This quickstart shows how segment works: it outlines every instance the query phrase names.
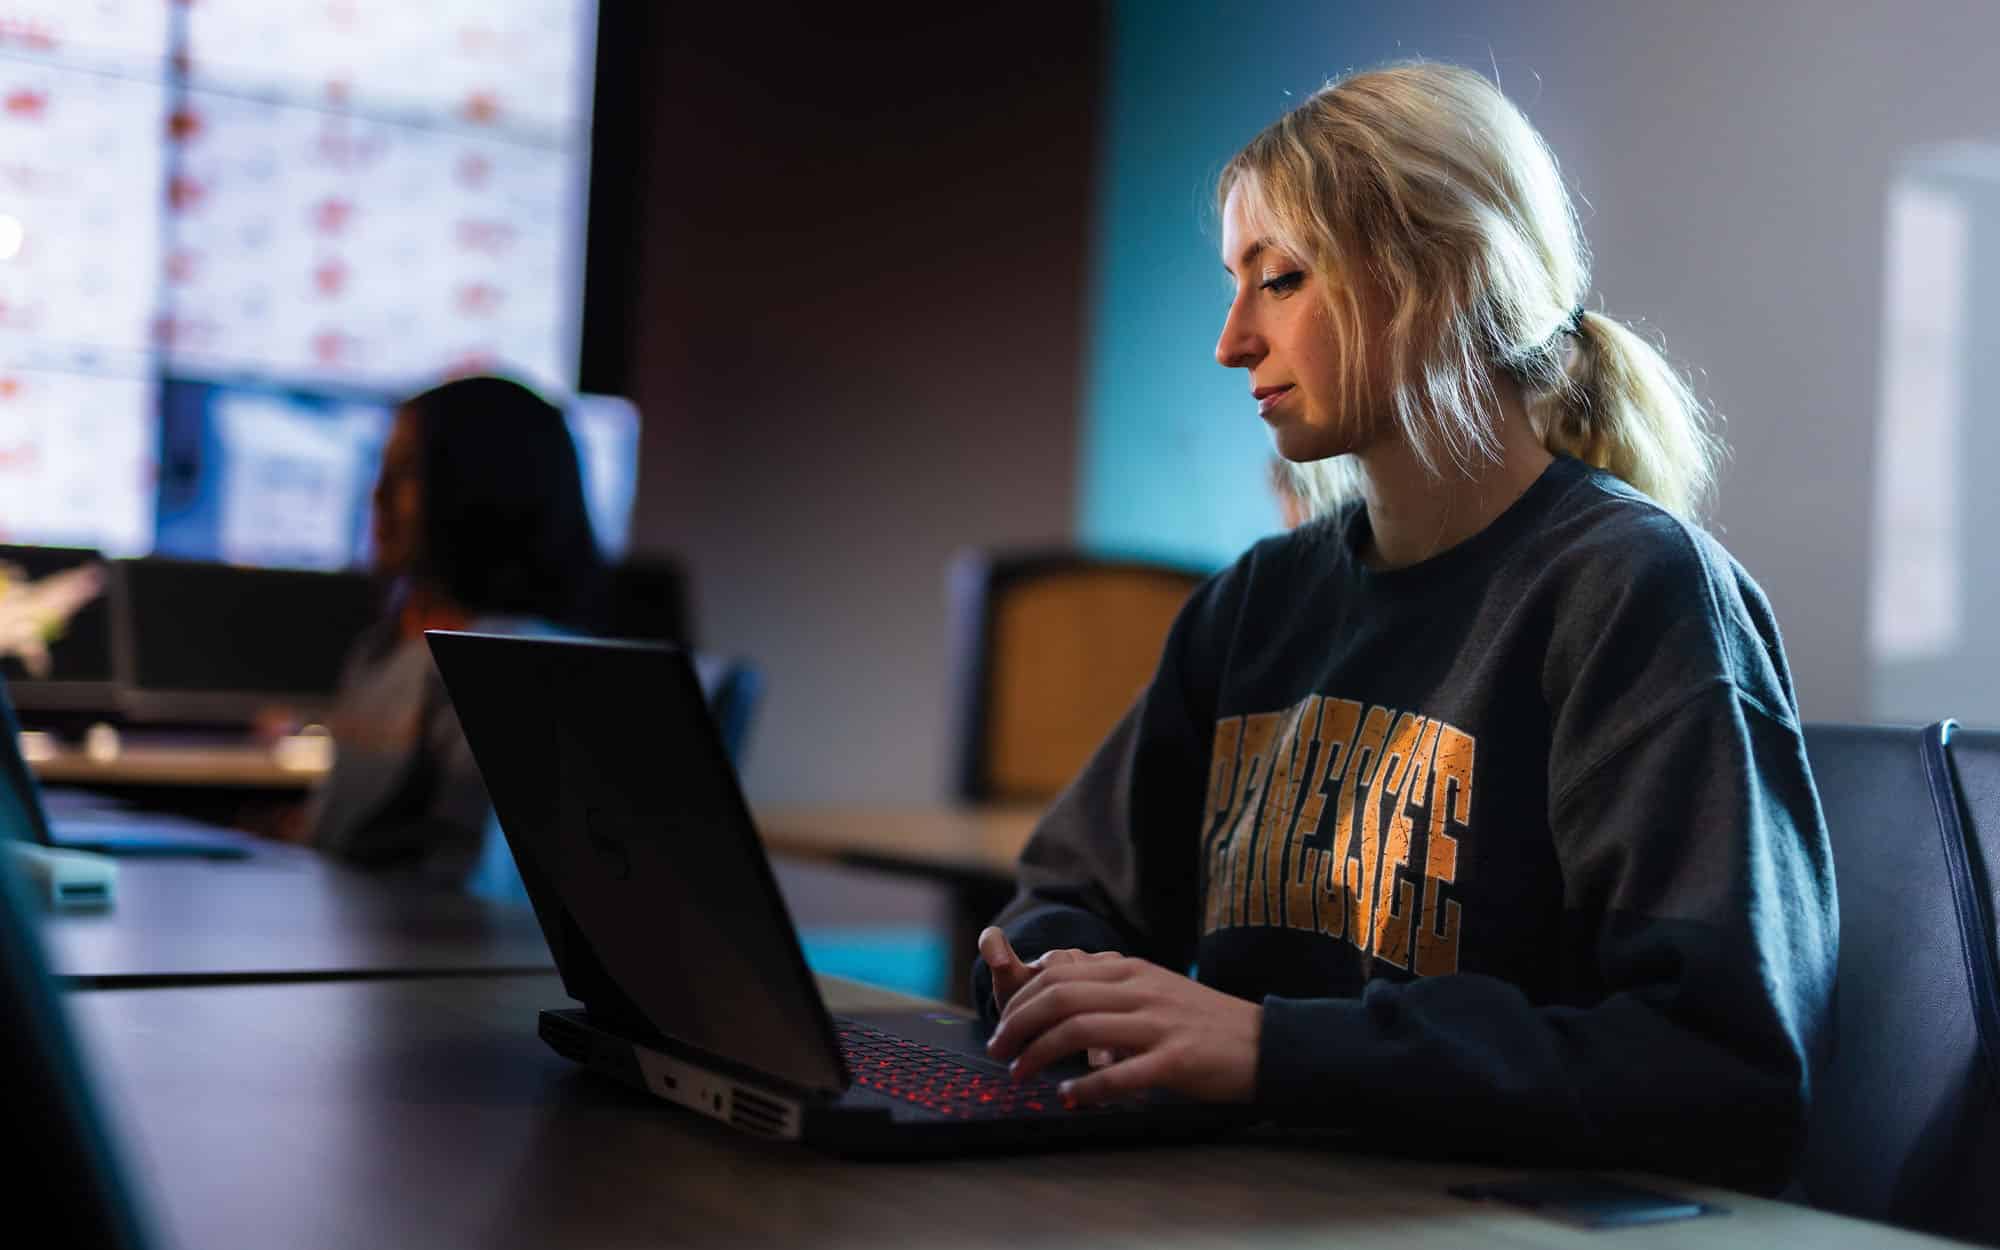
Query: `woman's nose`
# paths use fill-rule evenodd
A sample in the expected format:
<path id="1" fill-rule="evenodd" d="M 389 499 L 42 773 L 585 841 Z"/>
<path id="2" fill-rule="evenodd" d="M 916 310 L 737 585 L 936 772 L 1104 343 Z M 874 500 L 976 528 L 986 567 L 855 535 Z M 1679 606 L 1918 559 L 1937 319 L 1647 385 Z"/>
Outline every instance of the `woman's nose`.
<path id="1" fill-rule="evenodd" d="M 1215 358 L 1224 368 L 1251 368 L 1262 358 L 1265 349 L 1260 337 L 1244 324 L 1233 307 L 1226 320 L 1215 348 Z"/>

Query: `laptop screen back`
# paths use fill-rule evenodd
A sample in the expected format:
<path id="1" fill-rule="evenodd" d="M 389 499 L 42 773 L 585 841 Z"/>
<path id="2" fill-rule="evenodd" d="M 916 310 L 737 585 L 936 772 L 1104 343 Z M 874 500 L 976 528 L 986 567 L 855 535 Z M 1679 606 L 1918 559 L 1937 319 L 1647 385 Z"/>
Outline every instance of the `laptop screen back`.
<path id="1" fill-rule="evenodd" d="M 840 1090 L 846 1078 L 827 1016 L 688 658 L 676 648 L 572 640 L 512 638 L 433 632 L 426 635 L 568 989 L 595 1012 L 594 987 L 577 970 L 599 968 L 654 1029 L 716 1056 L 810 1089 Z"/>
<path id="2" fill-rule="evenodd" d="M 145 1240 L 110 1142 L 98 1116 L 86 1080 L 85 1069 L 71 1040 L 56 992 L 47 975 L 25 900 L 27 894 L 12 878 L 11 855 L 0 848 L 0 1102 L 10 1143 L 7 1192 L 15 1198 L 8 1217 L 19 1244 L 81 1245 L 119 1250 L 144 1244 Z"/>

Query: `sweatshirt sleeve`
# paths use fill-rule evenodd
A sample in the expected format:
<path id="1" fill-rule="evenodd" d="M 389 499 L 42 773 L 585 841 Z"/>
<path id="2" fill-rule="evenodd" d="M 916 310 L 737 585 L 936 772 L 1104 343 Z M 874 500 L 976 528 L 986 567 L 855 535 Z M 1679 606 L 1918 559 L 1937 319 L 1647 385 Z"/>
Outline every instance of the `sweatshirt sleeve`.
<path id="1" fill-rule="evenodd" d="M 1556 739 L 1600 746 L 1551 773 L 1550 826 L 1564 881 L 1563 1001 L 1535 1003 L 1509 982 L 1474 974 L 1369 982 L 1359 999 L 1266 999 L 1256 1097 L 1277 1114 L 1439 1150 L 1604 1166 L 1645 1166 L 1768 1189 L 1783 1184 L 1804 1129 L 1809 1067 L 1830 999 L 1838 939 L 1831 855 L 1774 626 L 1755 588 L 1723 608 L 1701 650 L 1720 658 L 1713 675 L 1666 692 L 1627 663 L 1585 663 L 1567 708 L 1556 709 Z M 1617 651 L 1683 674 L 1702 658 L 1652 625 L 1619 619 L 1628 611 L 1658 612 L 1643 593 L 1590 624 L 1598 661 Z"/>
<path id="2" fill-rule="evenodd" d="M 1060 948 L 1122 952 L 1184 971 L 1195 959 L 1199 911 L 1198 848 L 1211 742 L 1214 664 L 1202 663 L 1224 637 L 1226 611 L 1234 596 L 1235 571 L 1226 571 L 1196 589 L 1175 619 L 1153 679 L 1076 778 L 1044 815 L 1018 861 L 1018 893 L 996 919 L 1023 960 Z M 983 961 L 974 957 L 971 981 L 973 1000 L 983 1016 L 992 1016 L 991 976 Z"/>

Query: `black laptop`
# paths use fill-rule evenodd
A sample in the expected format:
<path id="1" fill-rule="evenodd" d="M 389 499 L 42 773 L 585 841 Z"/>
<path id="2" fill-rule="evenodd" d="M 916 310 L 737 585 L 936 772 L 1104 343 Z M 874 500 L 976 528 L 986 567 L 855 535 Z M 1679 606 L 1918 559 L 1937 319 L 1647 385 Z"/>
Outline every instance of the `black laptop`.
<path id="1" fill-rule="evenodd" d="M 632 643 L 491 636 L 434 631 L 426 635 L 567 990 L 583 1008 L 541 1012 L 539 1035 L 562 1055 L 752 1134 L 795 1140 L 849 1154 L 899 1154 L 1189 1140 L 1245 1123 L 1249 1112 L 1160 1095 L 1109 1106 L 1066 1109 L 1056 1083 L 1085 1069 L 1075 1062 L 1018 1086 L 984 1052 L 985 1026 L 967 1013 L 938 1010 L 867 1012 L 836 1019 L 824 1006 L 685 651 Z"/>
<path id="2" fill-rule="evenodd" d="M 10 1144 L 6 1193 L 12 1198 L 8 1219 L 17 1243 L 135 1249 L 149 1240 L 86 1079 L 85 1067 L 71 1041 L 61 1005 L 42 958 L 25 891 L 12 878 L 10 856 L 0 852 L 0 1100 Z M 11 777 L 0 776 L 0 794 L 16 811 L 27 808 Z"/>
<path id="3" fill-rule="evenodd" d="M 12 837 L 51 847 L 118 856 L 187 856 L 214 859 L 249 858 L 252 836 L 176 816 L 124 810 L 97 800 L 66 802 L 53 816 L 19 747 L 19 731 L 4 679 L 0 681 L 0 812 L 5 818 L 0 837 Z"/>

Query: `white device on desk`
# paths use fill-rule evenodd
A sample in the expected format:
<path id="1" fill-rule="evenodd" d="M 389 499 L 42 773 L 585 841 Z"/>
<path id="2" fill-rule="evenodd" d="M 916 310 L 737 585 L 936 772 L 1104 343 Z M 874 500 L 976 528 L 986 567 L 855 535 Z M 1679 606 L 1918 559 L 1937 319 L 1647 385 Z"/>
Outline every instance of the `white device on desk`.
<path id="1" fill-rule="evenodd" d="M 88 852 L 63 849 L 16 841 L 7 845 L 12 871 L 38 899 L 53 907 L 72 909 L 109 907 L 114 901 L 118 865 L 108 857 Z"/>

